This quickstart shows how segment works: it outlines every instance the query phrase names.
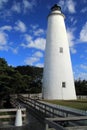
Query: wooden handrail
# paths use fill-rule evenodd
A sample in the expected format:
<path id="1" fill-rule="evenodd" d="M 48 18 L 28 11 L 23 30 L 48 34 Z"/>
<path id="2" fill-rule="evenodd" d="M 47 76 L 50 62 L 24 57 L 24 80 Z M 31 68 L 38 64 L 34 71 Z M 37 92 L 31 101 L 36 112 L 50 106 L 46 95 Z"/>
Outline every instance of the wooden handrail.
<path id="1" fill-rule="evenodd" d="M 17 116 L 15 115 L 1 115 L 0 118 L 1 119 L 11 118 L 15 118 Z M 22 114 L 22 117 L 26 117 L 26 114 Z"/>
<path id="2" fill-rule="evenodd" d="M 74 112 L 74 111 L 65 110 L 61 108 L 57 108 L 44 103 L 33 99 L 24 97 L 20 95 L 18 97 L 22 102 L 23 100 L 23 104 L 24 103 L 31 106 L 32 107 L 37 108 L 38 107 L 40 109 L 44 110 L 44 108 L 46 112 L 50 112 L 52 114 L 53 113 L 54 113 L 54 116 L 57 116 L 59 114 L 56 114 L 58 111 L 58 113 L 62 113 L 66 115 L 66 116 L 70 115 L 77 116 L 82 116 L 82 114 Z M 54 111 L 54 112 L 52 112 L 51 111 L 51 110 Z M 55 114 L 55 111 L 57 111 L 56 112 Z"/>
<path id="3" fill-rule="evenodd" d="M 19 110 L 16 108 L 11 108 L 13 109 L 0 109 L 0 112 L 11 112 Z M 21 111 L 26 111 L 26 108 L 21 108 Z"/>
<path id="4" fill-rule="evenodd" d="M 87 120 L 87 116 L 76 116 L 72 117 L 65 117 L 61 118 L 61 117 L 50 118 L 46 118 L 46 120 L 53 121 L 76 121 L 83 120 Z"/>
<path id="5" fill-rule="evenodd" d="M 0 114 L 1 112 L 0 119 L 6 119 L 6 120 L 11 118 L 15 118 L 16 117 L 16 111 L 19 109 L 15 108 L 10 108 L 12 109 L 0 109 Z M 24 112 L 26 112 L 26 108 L 20 108 L 22 112 L 22 118 L 25 118 L 26 117 L 26 113 Z M 15 112 L 14 114 L 10 112 Z M 4 123 L 4 120 L 3 121 Z"/>

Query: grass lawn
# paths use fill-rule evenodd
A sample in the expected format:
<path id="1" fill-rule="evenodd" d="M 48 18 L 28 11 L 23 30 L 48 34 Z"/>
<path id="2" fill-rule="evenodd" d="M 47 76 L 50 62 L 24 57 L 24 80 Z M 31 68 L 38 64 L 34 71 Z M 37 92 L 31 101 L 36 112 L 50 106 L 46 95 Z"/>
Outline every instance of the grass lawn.
<path id="1" fill-rule="evenodd" d="M 65 106 L 78 109 L 83 110 L 87 110 L 87 100 L 44 100 L 44 101 L 54 104 L 62 105 Z"/>

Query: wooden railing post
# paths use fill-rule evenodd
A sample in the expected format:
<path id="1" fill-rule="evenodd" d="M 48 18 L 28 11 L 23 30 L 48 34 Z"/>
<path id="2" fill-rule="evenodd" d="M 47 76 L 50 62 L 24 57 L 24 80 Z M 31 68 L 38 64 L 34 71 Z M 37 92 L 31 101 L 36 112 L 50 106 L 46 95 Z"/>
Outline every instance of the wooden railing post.
<path id="1" fill-rule="evenodd" d="M 45 130 L 49 130 L 49 126 L 46 122 L 45 126 Z"/>

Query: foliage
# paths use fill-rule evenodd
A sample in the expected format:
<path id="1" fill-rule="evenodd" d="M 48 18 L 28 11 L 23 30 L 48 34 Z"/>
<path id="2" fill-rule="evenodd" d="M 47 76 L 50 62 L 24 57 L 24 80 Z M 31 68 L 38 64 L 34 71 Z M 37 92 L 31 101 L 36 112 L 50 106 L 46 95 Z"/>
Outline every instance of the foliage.
<path id="1" fill-rule="evenodd" d="M 42 82 L 41 84 L 42 78 L 42 72 L 43 72 L 42 68 L 33 67 L 29 66 L 20 66 L 16 67 L 8 66 L 8 65 L 4 58 L 0 58 L 0 98 L 1 96 L 0 100 L 2 100 L 2 99 L 7 97 L 9 94 L 22 93 L 34 93 L 41 92 L 41 86 Z"/>
<path id="2" fill-rule="evenodd" d="M 23 79 L 26 85 L 26 92 L 31 93 L 37 93 L 41 92 L 42 80 L 43 69 L 41 68 L 30 66 L 19 66 L 14 69 L 17 70 L 23 77 Z"/>
<path id="3" fill-rule="evenodd" d="M 0 67 L 4 67 L 3 68 L 8 66 L 6 60 L 4 58 L 0 58 Z"/>
<path id="4" fill-rule="evenodd" d="M 87 81 L 86 80 L 82 80 L 80 79 L 75 81 L 76 93 L 78 95 L 87 95 Z"/>

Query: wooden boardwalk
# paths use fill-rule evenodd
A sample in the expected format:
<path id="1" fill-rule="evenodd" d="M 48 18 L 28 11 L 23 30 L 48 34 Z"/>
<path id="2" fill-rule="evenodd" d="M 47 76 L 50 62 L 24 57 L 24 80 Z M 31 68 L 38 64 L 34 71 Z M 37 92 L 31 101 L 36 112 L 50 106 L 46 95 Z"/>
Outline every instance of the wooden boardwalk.
<path id="1" fill-rule="evenodd" d="M 24 97 L 20 95 L 19 94 L 18 99 L 21 103 L 24 103 L 26 107 L 32 109 L 34 113 L 38 115 L 39 117 L 44 119 L 45 121 L 46 126 L 45 128 L 46 130 L 50 130 L 49 126 L 50 127 L 55 128 L 57 130 L 81 130 L 79 129 L 83 130 L 87 130 L 87 116 L 82 115 L 81 113 L 77 113 L 74 111 L 65 110 L 60 108 L 58 108 L 51 106 L 50 105 L 34 99 Z"/>

